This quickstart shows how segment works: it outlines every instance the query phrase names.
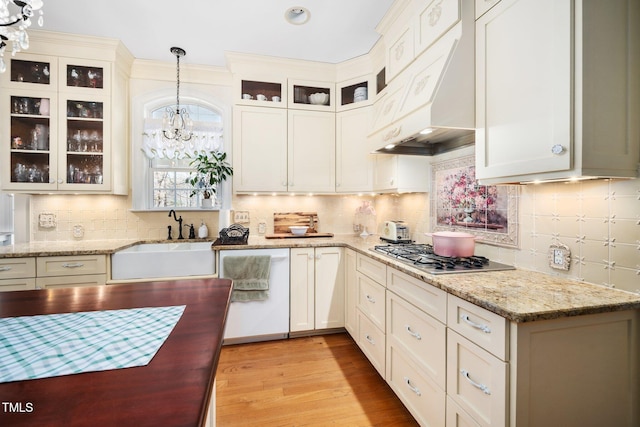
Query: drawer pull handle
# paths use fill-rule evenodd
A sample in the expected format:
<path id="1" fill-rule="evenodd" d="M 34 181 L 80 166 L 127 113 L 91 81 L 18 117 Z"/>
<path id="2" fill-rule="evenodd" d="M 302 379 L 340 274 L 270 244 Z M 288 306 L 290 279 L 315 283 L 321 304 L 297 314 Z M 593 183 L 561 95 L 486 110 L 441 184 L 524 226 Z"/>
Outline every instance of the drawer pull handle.
<path id="1" fill-rule="evenodd" d="M 2 266 L 4 267 L 0 267 L 0 271 L 9 271 L 13 268 L 9 266 Z"/>
<path id="2" fill-rule="evenodd" d="M 421 396 L 421 394 L 420 390 L 416 387 L 412 385 L 410 380 L 408 377 L 404 377 L 404 379 L 405 383 L 410 390 L 414 392 L 417 396 Z"/>
<path id="3" fill-rule="evenodd" d="M 418 340 L 421 340 L 421 335 L 418 333 L 411 330 L 411 326 L 409 325 L 405 325 L 405 328 L 407 332 L 408 333 L 412 336 Z"/>
<path id="4" fill-rule="evenodd" d="M 83 267 L 84 265 L 84 263 L 77 262 L 75 263 L 66 263 L 62 264 L 62 267 L 65 268 L 76 268 Z"/>
<path id="5" fill-rule="evenodd" d="M 372 303 L 376 303 L 376 302 L 375 298 L 371 297 L 370 295 L 366 295 L 366 299 L 370 302 Z"/>
<path id="6" fill-rule="evenodd" d="M 478 324 L 470 320 L 469 316 L 465 314 L 464 314 L 460 316 L 461 320 L 468 324 L 474 328 L 478 329 L 486 333 L 491 333 L 491 330 L 488 325 Z"/>
<path id="7" fill-rule="evenodd" d="M 465 370 L 463 368 L 460 372 L 467 380 L 471 384 L 475 387 L 481 390 L 483 393 L 487 395 L 491 395 L 491 392 L 487 386 L 483 384 L 479 383 L 476 382 L 471 379 L 469 373 Z"/>
<path id="8" fill-rule="evenodd" d="M 375 341 L 371 336 L 367 334 L 366 336 L 365 334 L 365 338 L 370 344 L 375 345 Z"/>

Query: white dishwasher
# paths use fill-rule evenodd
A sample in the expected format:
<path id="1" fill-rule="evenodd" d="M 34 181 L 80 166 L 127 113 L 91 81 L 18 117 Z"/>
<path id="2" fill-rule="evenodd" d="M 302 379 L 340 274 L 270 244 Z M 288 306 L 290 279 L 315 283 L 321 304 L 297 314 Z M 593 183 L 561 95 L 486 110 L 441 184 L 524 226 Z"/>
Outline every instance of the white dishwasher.
<path id="1" fill-rule="evenodd" d="M 225 278 L 223 265 L 225 257 L 266 256 L 271 256 L 268 285 L 268 296 L 265 300 L 231 302 L 228 312 L 224 336 L 224 344 L 229 344 L 280 339 L 288 338 L 289 329 L 289 248 L 276 248 L 274 249 L 260 249 L 220 250 L 219 255 L 219 263 L 218 267 L 219 277 Z"/>

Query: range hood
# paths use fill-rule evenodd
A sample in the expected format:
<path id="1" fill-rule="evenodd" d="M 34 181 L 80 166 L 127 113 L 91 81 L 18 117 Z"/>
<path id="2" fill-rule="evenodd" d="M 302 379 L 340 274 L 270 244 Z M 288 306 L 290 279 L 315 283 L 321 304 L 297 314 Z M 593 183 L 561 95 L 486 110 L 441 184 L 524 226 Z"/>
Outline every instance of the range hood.
<path id="1" fill-rule="evenodd" d="M 369 138 L 369 145 L 375 153 L 419 155 L 432 156 L 473 144 L 475 140 L 475 27 L 473 1 L 460 1 L 460 20 L 391 82 L 389 87 L 396 83 L 397 91 L 392 95 L 393 88 L 385 97 L 389 97 L 389 104 L 397 104 L 390 122 L 378 127 Z M 421 96 L 415 95 L 422 89 Z M 425 130 L 429 130 L 427 134 L 420 133 Z"/>

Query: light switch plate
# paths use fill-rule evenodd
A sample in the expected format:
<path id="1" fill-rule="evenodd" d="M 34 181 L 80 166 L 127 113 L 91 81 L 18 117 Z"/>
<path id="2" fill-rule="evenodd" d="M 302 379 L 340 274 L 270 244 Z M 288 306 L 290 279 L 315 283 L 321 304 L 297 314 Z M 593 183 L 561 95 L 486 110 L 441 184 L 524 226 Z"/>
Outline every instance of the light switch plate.
<path id="1" fill-rule="evenodd" d="M 46 212 L 43 212 L 39 214 L 38 218 L 39 222 L 39 226 L 42 228 L 55 228 L 57 224 L 56 223 L 56 218 L 55 214 Z"/>
<path id="2" fill-rule="evenodd" d="M 234 211 L 234 223 L 244 224 L 248 224 L 250 222 L 249 211 Z"/>

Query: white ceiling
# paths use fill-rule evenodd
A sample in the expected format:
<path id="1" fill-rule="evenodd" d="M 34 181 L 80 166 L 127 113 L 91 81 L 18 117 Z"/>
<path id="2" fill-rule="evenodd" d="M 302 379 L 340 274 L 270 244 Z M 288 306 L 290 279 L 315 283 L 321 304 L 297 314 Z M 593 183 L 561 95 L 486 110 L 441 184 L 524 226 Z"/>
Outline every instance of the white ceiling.
<path id="1" fill-rule="evenodd" d="M 181 62 L 186 63 L 220 66 L 225 66 L 224 52 L 229 51 L 333 63 L 338 63 L 367 53 L 379 38 L 375 28 L 394 0 L 146 0 L 99 0 L 89 1 L 67 0 L 44 0 L 44 30 L 107 37 L 120 39 L 136 58 L 166 61 L 175 61 L 169 47 L 176 46 L 186 49 L 187 55 Z M 305 25 L 294 25 L 285 21 L 284 13 L 293 6 L 306 7 L 310 12 L 310 19 Z"/>

